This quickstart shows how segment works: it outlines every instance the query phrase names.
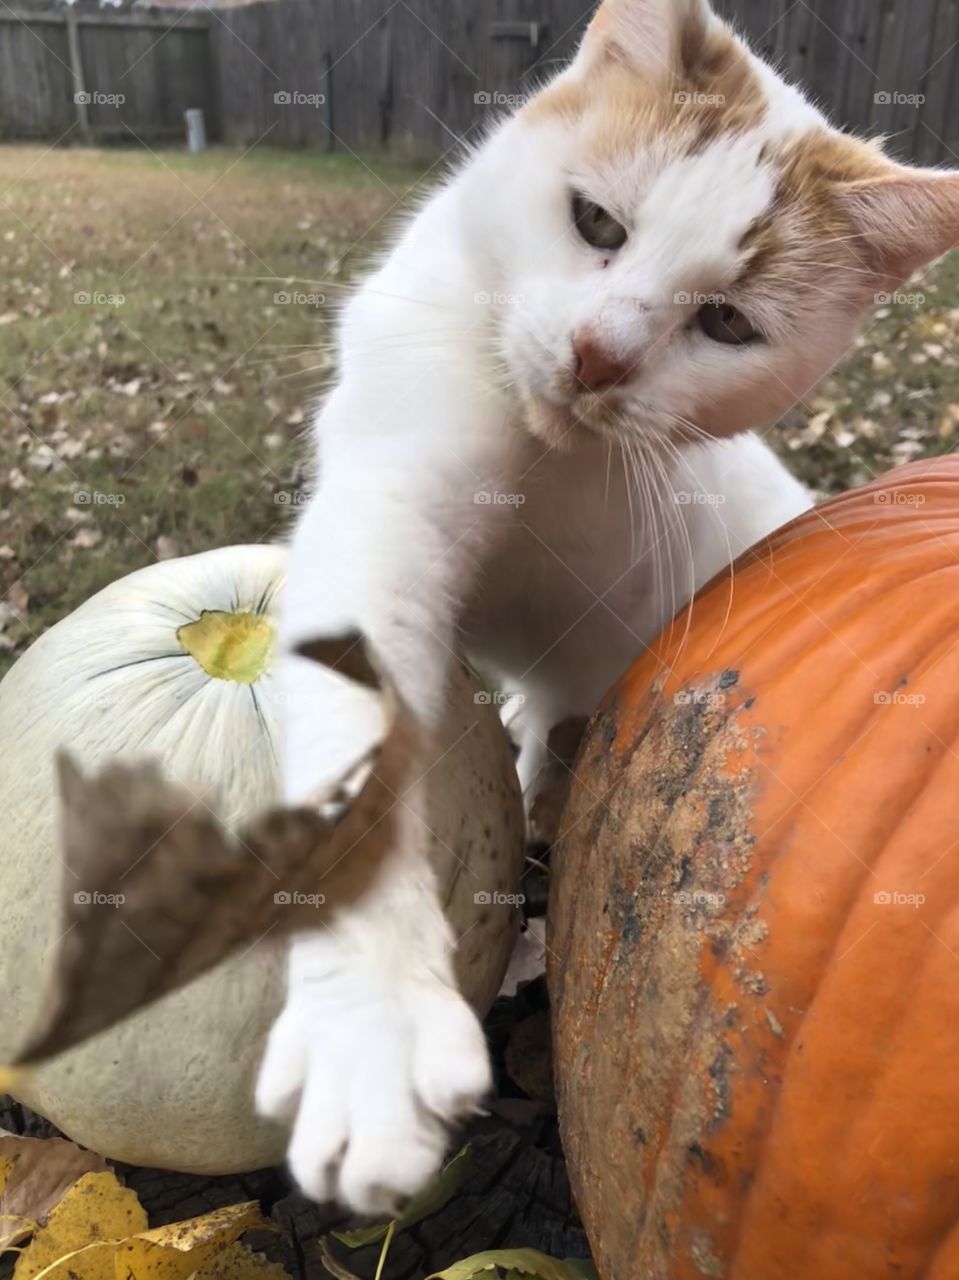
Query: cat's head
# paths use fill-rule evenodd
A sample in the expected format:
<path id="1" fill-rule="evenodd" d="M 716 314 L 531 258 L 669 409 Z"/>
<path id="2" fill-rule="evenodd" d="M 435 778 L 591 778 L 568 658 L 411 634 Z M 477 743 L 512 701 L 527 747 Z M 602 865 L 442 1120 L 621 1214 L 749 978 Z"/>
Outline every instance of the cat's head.
<path id="1" fill-rule="evenodd" d="M 478 227 L 506 296 L 497 334 L 501 352 L 536 433 L 555 443 L 582 428 L 667 434 L 684 419 L 717 436 L 772 422 L 809 391 L 848 348 L 860 319 L 876 300 L 959 241 L 959 175 L 896 165 L 875 142 L 864 142 L 833 129 L 810 103 L 755 55 L 699 0 L 604 0 L 572 65 L 528 103 L 491 142 L 481 171 L 486 198 L 476 202 Z"/>

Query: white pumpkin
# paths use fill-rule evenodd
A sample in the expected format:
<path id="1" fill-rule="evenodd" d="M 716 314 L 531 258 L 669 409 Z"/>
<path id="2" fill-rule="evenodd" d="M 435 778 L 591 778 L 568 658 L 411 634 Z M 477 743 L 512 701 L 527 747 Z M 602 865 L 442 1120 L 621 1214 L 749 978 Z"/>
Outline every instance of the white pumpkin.
<path id="1" fill-rule="evenodd" d="M 278 547 L 242 545 L 152 565 L 111 584 L 36 641 L 0 684 L 0 793 L 4 798 L 0 894 L 4 905 L 0 947 L 0 1061 L 8 1060 L 29 1033 L 48 974 L 58 928 L 58 900 L 64 871 L 58 852 L 52 756 L 65 745 L 85 768 L 113 757 L 159 757 L 169 775 L 210 789 L 210 806 L 231 825 L 278 801 L 277 684 L 272 668 L 276 612 L 286 554 Z M 79 1142 L 117 1160 L 200 1173 L 252 1170 L 282 1160 L 286 1134 L 252 1114 L 253 1081 L 267 1031 L 283 997 L 283 957 L 279 948 L 259 946 L 40 1069 L 21 1083 L 17 1096 Z M 505 734 L 491 707 L 477 704 L 465 674 L 458 684 L 451 714 L 451 739 L 461 741 L 430 775 L 429 820 L 437 838 L 433 852 L 460 947 L 457 963 L 463 989 L 481 1014 L 487 1010 L 498 990 L 512 948 L 514 925 L 510 907 L 474 903 L 474 886 L 515 890 L 523 857 L 521 801 Z"/>

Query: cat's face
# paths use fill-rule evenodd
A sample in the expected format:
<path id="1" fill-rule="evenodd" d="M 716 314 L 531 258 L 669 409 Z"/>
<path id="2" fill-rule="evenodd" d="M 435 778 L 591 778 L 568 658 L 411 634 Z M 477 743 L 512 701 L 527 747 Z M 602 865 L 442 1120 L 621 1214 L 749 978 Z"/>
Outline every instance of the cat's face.
<path id="1" fill-rule="evenodd" d="M 877 297 L 959 241 L 959 176 L 897 167 L 877 147 L 831 130 L 818 112 L 735 39 L 700 0 L 605 0 L 574 65 L 527 105 L 490 146 L 499 188 L 487 234 L 505 290 L 497 340 L 534 432 L 555 444 L 583 430 L 681 435 L 684 421 L 717 436 L 772 422 L 807 393 L 850 345 L 858 322 Z"/>

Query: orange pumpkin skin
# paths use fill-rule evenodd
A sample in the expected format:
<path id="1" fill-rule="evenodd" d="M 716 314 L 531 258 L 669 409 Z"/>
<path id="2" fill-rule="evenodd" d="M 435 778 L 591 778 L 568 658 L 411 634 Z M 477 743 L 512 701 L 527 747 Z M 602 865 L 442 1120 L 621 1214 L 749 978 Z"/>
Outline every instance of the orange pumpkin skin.
<path id="1" fill-rule="evenodd" d="M 555 859 L 550 914 L 550 969 L 559 1114 L 573 1187 L 604 1280 L 959 1280 L 959 458 L 907 466 L 796 521 L 708 586 L 607 696 L 581 749 Z"/>

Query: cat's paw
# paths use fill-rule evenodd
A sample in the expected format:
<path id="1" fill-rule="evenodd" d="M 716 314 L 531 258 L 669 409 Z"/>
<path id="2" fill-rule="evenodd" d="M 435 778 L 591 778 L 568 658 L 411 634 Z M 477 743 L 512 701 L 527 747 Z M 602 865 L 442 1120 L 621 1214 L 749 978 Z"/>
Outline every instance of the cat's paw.
<path id="1" fill-rule="evenodd" d="M 423 1188 L 440 1169 L 448 1143 L 448 1126 L 471 1115 L 490 1088 L 491 1076 L 484 1036 L 477 1018 L 460 996 L 437 981 L 338 970 L 292 984 L 288 1003 L 271 1032 L 257 1084 L 256 1102 L 259 1113 L 277 1118 L 294 1116 L 288 1154 L 291 1171 L 304 1193 L 319 1201 L 336 1200 L 364 1214 L 392 1217 L 407 1198 Z"/>

